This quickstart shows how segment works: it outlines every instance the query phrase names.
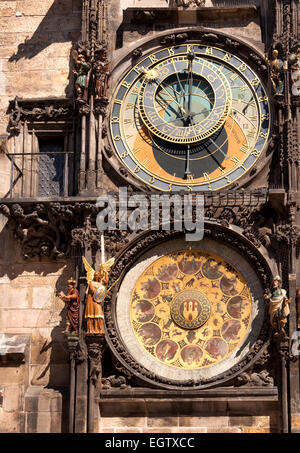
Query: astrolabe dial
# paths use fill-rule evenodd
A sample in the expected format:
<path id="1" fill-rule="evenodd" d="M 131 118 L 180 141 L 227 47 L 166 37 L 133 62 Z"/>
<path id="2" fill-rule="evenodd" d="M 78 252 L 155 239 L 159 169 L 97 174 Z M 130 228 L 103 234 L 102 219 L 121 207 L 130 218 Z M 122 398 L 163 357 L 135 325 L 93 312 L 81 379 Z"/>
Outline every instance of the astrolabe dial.
<path id="1" fill-rule="evenodd" d="M 195 191 L 219 190 L 232 184 L 248 173 L 253 166 L 261 157 L 267 145 L 272 122 L 268 96 L 263 83 L 255 72 L 239 57 L 216 47 L 205 46 L 198 43 L 189 43 L 157 50 L 145 57 L 125 74 L 115 91 L 111 105 L 110 120 L 110 134 L 113 146 L 124 167 L 136 178 L 153 188 L 163 191 L 178 191 L 182 190 Z"/>
<path id="2" fill-rule="evenodd" d="M 179 369 L 197 369 L 209 367 L 221 362 L 240 347 L 245 339 L 251 325 L 252 303 L 250 291 L 244 278 L 236 268 L 225 259 L 213 253 L 199 250 L 178 250 L 161 257 L 148 266 L 137 280 L 131 293 L 130 302 L 130 321 L 135 337 L 144 351 L 157 361 Z"/>
<path id="3" fill-rule="evenodd" d="M 172 143 L 187 144 L 196 143 L 209 137 L 225 123 L 231 108 L 231 91 L 229 83 L 224 74 L 210 62 L 191 53 L 180 57 L 175 61 L 169 58 L 157 65 L 154 73 L 150 74 L 146 71 L 146 77 L 143 78 L 140 90 L 138 106 L 141 118 L 146 127 L 157 136 Z"/>

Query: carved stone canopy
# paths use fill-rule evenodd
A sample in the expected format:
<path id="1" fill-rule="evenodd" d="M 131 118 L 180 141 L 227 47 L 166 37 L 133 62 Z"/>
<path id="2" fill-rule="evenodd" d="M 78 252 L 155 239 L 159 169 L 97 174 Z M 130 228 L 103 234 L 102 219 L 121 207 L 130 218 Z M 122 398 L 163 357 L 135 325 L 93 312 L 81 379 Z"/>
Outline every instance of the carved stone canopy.
<path id="1" fill-rule="evenodd" d="M 32 123 L 39 121 L 52 121 L 65 120 L 71 121 L 74 114 L 74 104 L 72 99 L 62 98 L 58 98 L 28 99 L 24 99 L 17 97 L 10 102 L 8 111 L 9 115 L 9 128 L 12 133 L 19 133 L 21 124 L 25 121 Z"/>

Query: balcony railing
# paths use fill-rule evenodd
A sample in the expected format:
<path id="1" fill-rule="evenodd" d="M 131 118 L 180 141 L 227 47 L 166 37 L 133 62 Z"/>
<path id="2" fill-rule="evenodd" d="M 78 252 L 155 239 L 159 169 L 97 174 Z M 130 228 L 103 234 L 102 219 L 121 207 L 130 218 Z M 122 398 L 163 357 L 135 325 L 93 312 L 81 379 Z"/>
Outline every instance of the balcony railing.
<path id="1" fill-rule="evenodd" d="M 21 198 L 44 197 L 65 197 L 73 194 L 74 182 L 74 152 L 58 151 L 52 152 L 14 153 L 10 153 L 6 154 L 10 161 L 9 184 L 9 189 L 1 198 Z"/>

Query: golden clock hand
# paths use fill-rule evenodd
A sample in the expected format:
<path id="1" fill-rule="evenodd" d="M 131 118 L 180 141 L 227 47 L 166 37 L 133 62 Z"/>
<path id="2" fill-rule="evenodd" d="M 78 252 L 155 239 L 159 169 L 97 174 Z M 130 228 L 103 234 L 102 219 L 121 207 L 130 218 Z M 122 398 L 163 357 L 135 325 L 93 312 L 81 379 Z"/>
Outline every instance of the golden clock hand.
<path id="1" fill-rule="evenodd" d="M 168 95 L 179 107 L 183 112 L 184 113 L 187 115 L 189 114 L 186 111 L 176 100 L 164 87 L 162 83 L 160 85 L 162 90 L 164 90 Z"/>
<path id="2" fill-rule="evenodd" d="M 190 164 L 190 144 L 187 145 L 186 163 L 186 169 L 184 174 L 186 178 L 187 180 L 188 178 L 191 174 L 190 167 L 189 168 Z"/>
<path id="3" fill-rule="evenodd" d="M 188 77 L 189 83 L 189 88 L 188 107 L 188 115 L 190 115 L 191 111 L 192 92 L 193 80 L 192 70 L 193 62 L 195 56 L 193 52 L 189 52 L 188 56 L 189 64 L 189 73 Z"/>
<path id="4" fill-rule="evenodd" d="M 205 109 L 200 112 L 196 112 L 189 114 L 190 118 L 194 118 L 193 117 L 204 113 L 212 111 L 209 109 Z M 183 119 L 187 119 L 186 114 L 185 116 L 179 117 L 177 117 L 177 118 L 170 121 L 168 122 L 171 122 Z M 194 123 L 192 119 L 191 123 L 192 125 L 196 125 L 198 123 Z"/>
<path id="5" fill-rule="evenodd" d="M 223 150 L 217 145 L 213 139 L 209 138 L 209 142 L 210 140 L 216 148 L 220 151 L 225 158 L 226 159 L 230 158 L 229 157 L 229 156 L 225 154 Z"/>

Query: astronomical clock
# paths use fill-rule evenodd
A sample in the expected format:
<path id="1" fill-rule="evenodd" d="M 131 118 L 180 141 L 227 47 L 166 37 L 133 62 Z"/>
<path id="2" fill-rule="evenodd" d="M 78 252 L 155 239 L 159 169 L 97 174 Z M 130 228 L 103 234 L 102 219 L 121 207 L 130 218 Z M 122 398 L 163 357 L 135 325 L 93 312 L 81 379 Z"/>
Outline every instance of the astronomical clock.
<path id="1" fill-rule="evenodd" d="M 114 162 L 123 168 L 128 180 L 139 188 L 163 192 L 194 192 L 225 191 L 244 184 L 252 177 L 253 168 L 263 163 L 272 130 L 273 115 L 266 85 L 260 74 L 245 56 L 245 52 L 238 53 L 219 45 L 190 39 L 179 44 L 158 46 L 144 52 L 129 68 L 122 64 L 115 75 L 109 114 L 109 136 Z M 242 245 L 242 237 L 224 228 L 222 232 L 216 232 L 219 227 L 207 221 L 203 241 L 187 243 L 183 236 L 171 239 L 166 237 L 163 243 L 147 240 L 139 253 L 131 251 L 128 264 L 121 266 L 116 274 L 118 280 L 114 295 L 106 305 L 106 319 L 113 320 L 107 328 L 110 346 L 119 362 L 149 384 L 168 388 L 205 387 L 228 380 L 248 363 L 248 355 L 263 331 L 265 320 L 264 283 L 260 277 L 270 275 L 270 268 L 262 268 L 259 253 L 252 263 L 253 251 Z"/>
<path id="2" fill-rule="evenodd" d="M 186 190 L 191 191 L 214 191 L 228 188 L 250 173 L 251 169 L 261 157 L 265 150 L 268 142 L 272 119 L 268 96 L 264 84 L 258 75 L 243 59 L 221 48 L 192 43 L 160 48 L 141 59 L 122 76 L 114 92 L 110 112 L 110 133 L 112 145 L 121 165 L 138 180 L 150 188 L 165 192 Z"/>

